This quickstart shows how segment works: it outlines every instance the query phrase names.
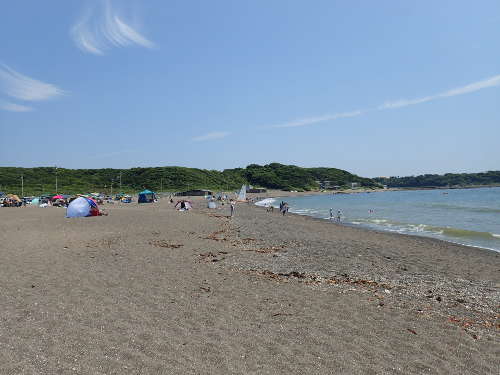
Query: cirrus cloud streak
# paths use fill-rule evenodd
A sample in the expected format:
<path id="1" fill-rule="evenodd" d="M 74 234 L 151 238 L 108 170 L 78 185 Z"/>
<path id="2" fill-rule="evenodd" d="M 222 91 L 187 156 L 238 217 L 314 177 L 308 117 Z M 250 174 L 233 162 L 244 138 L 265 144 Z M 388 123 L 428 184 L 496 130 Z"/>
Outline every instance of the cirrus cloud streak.
<path id="1" fill-rule="evenodd" d="M 219 131 L 217 132 L 213 132 L 203 135 L 192 138 L 192 141 L 198 142 L 212 140 L 224 138 L 231 134 L 229 133 L 231 132 Z"/>
<path id="2" fill-rule="evenodd" d="M 331 121 L 343 118 L 356 117 L 375 110 L 387 110 L 405 107 L 433 101 L 440 99 L 467 94 L 488 88 L 500 86 L 500 75 L 496 75 L 470 84 L 452 89 L 433 95 L 412 99 L 401 99 L 393 101 L 388 101 L 374 109 L 359 110 L 348 112 L 343 112 L 330 115 L 325 115 L 293 120 L 282 124 L 268 126 L 268 128 L 283 128 L 307 126 L 322 122 Z"/>
<path id="3" fill-rule="evenodd" d="M 12 69 L 4 64 L 0 64 L 0 88 L 3 93 L 9 96 L 20 100 L 31 101 L 39 101 L 51 99 L 57 96 L 63 95 L 64 91 L 52 84 L 42 82 L 24 75 Z"/>
<path id="4" fill-rule="evenodd" d="M 99 10 L 91 9 L 87 9 L 76 24 L 72 28 L 70 33 L 77 47 L 85 52 L 99 55 L 103 55 L 105 51 L 113 47 L 124 47 L 132 45 L 138 45 L 147 48 L 154 48 L 155 44 L 149 40 L 133 27 L 125 22 L 122 17 L 119 16 L 109 0 L 105 0 L 98 6 Z"/>
<path id="5" fill-rule="evenodd" d="M 434 95 L 413 99 L 402 99 L 394 101 L 387 102 L 377 108 L 381 110 L 397 108 L 433 101 L 439 99 L 461 95 L 471 93 L 487 88 L 491 87 L 500 86 L 500 74 L 477 82 L 472 83 L 468 85 L 456 88 Z"/>
<path id="6" fill-rule="evenodd" d="M 16 112 L 28 112 L 33 110 L 33 108 L 26 106 L 8 102 L 6 101 L 0 100 L 0 109 L 7 111 Z"/>
<path id="7" fill-rule="evenodd" d="M 360 110 L 355 110 L 357 111 L 346 112 L 320 116 L 301 119 L 295 120 L 285 123 L 271 126 L 271 127 L 278 128 L 299 127 L 313 124 L 326 121 L 359 116 L 365 112 Z"/>

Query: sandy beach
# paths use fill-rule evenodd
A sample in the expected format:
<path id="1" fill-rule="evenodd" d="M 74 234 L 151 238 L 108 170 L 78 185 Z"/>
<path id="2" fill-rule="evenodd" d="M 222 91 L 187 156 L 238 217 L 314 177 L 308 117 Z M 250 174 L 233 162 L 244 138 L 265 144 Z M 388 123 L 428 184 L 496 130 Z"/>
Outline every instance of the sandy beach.
<path id="1" fill-rule="evenodd" d="M 229 207 L 208 211 L 205 200 L 195 200 L 192 212 L 178 212 L 165 199 L 156 204 L 124 204 L 104 205 L 110 216 L 67 219 L 63 208 L 0 208 L 1 235 L 0 250 L 0 374 L 498 374 L 500 370 L 500 253 L 457 245 L 437 240 L 363 230 L 296 215 L 285 216 L 251 205 L 237 204 L 235 217 L 228 219 Z"/>

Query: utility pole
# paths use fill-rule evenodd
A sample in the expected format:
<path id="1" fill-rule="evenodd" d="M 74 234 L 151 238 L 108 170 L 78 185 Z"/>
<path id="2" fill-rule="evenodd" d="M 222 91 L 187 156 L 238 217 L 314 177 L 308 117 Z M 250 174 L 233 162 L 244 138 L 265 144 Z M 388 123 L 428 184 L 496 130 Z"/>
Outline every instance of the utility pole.
<path id="1" fill-rule="evenodd" d="M 21 176 L 21 190 L 22 188 L 21 196 L 24 197 L 24 182 L 23 173 Z"/>
<path id="2" fill-rule="evenodd" d="M 119 177 L 120 193 L 122 192 L 122 172 L 120 171 Z"/>
<path id="3" fill-rule="evenodd" d="M 160 194 L 163 190 L 163 187 L 162 182 L 163 178 L 160 178 Z"/>
<path id="4" fill-rule="evenodd" d="M 57 168 L 59 167 L 55 166 L 55 191 L 57 195 L 58 191 L 58 181 Z"/>
<path id="5" fill-rule="evenodd" d="M 112 198 L 113 195 L 113 179 L 111 179 L 111 191 L 110 194 Z"/>

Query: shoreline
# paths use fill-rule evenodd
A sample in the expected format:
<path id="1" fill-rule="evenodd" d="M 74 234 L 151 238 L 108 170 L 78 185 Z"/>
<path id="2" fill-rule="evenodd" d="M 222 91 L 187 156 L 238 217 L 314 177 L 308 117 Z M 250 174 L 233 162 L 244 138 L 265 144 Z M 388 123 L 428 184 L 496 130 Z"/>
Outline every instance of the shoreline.
<path id="1" fill-rule="evenodd" d="M 385 231 L 381 229 L 371 228 L 366 226 L 353 224 L 348 222 L 343 222 L 339 223 L 331 221 L 327 219 L 321 218 L 316 217 L 305 214 L 300 214 L 288 211 L 287 215 L 292 215 L 305 218 L 308 220 L 312 220 L 321 223 L 326 223 L 342 227 L 346 227 L 364 231 L 397 236 L 406 236 L 412 238 L 416 238 L 425 239 L 433 241 L 437 241 L 441 242 L 445 244 L 452 244 L 457 246 L 461 246 L 467 248 L 495 253 L 500 254 L 500 250 L 471 245 L 463 244 L 461 243 L 433 237 L 415 234 L 408 233 L 404 233 L 389 231 Z M 261 209 L 265 209 L 265 207 L 259 205 L 253 204 L 256 208 Z"/>
<path id="2" fill-rule="evenodd" d="M 469 248 L 495 252 L 496 253 L 500 253 L 500 249 L 489 248 L 482 246 L 462 243 L 457 240 L 437 238 L 430 235 L 421 235 L 414 233 L 404 233 L 369 227 L 368 225 L 359 225 L 348 222 L 337 223 L 323 218 L 320 218 L 305 214 L 294 213 L 289 211 L 288 214 L 306 217 L 322 222 L 326 222 L 337 225 L 343 225 L 348 227 L 383 233 L 421 238 L 425 238 L 466 247 Z M 288 197 L 295 197 L 323 195 L 333 195 L 328 193 L 317 192 L 313 194 L 305 194 L 303 193 L 296 195 L 293 192 L 290 194 L 278 196 L 275 195 L 263 197 L 265 198 L 259 197 L 257 201 L 252 203 L 255 207 L 264 208 L 266 207 L 256 204 L 260 201 L 267 199 L 272 199 L 279 200 Z M 378 192 L 414 190 L 436 190 L 434 189 L 381 189 L 377 191 L 368 191 L 373 193 Z M 366 191 L 352 192 L 352 191 L 340 193 L 341 194 L 345 194 L 366 193 Z M 281 191 L 272 191 L 272 195 Z"/>

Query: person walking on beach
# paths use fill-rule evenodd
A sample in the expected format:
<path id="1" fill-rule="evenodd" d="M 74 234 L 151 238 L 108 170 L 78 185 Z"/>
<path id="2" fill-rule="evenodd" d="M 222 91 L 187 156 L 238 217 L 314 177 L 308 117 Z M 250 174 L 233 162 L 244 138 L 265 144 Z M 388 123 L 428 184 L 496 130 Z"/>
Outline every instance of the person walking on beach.
<path id="1" fill-rule="evenodd" d="M 333 220 L 334 217 L 333 208 L 330 208 L 329 212 L 330 214 L 330 220 Z"/>

